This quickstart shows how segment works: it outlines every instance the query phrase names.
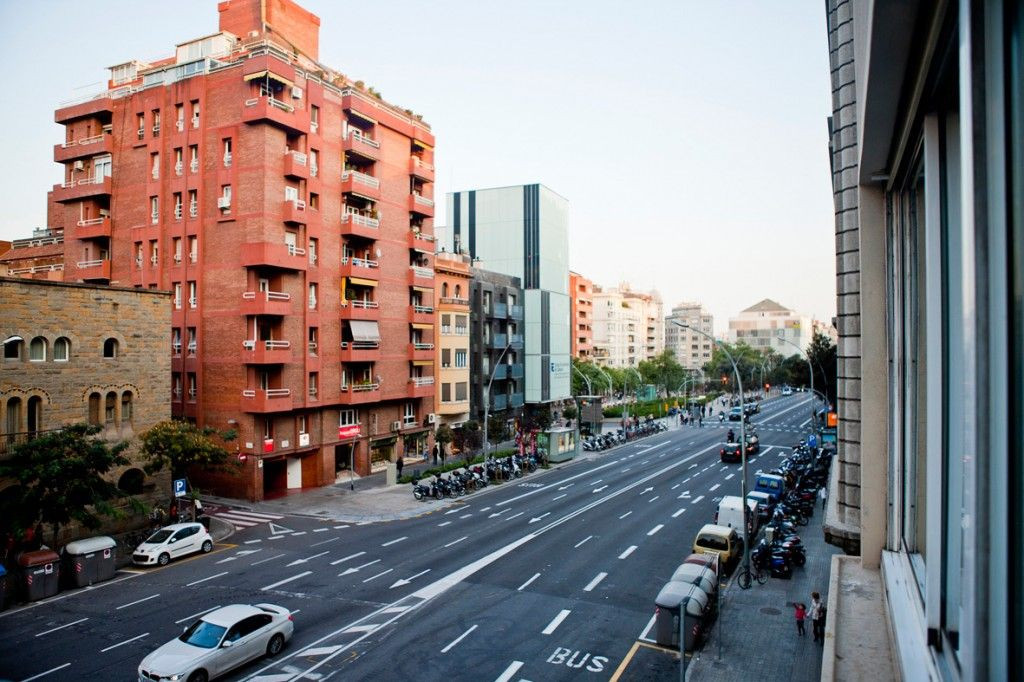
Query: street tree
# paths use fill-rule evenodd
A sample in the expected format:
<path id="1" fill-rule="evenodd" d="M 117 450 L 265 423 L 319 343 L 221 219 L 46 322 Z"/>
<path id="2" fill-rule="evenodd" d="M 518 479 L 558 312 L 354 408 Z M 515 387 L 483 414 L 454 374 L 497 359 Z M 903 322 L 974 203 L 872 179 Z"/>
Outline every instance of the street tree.
<path id="1" fill-rule="evenodd" d="M 201 428 L 190 422 L 182 420 L 168 420 L 156 424 L 141 435 L 142 446 L 141 453 L 145 459 L 144 470 L 150 474 L 169 468 L 173 478 L 184 478 L 191 467 L 207 471 L 227 471 L 239 465 L 230 456 L 224 444 L 233 440 L 236 436 L 234 431 L 220 432 L 208 427 Z"/>
<path id="2" fill-rule="evenodd" d="M 118 518 L 123 512 L 112 502 L 127 501 L 134 506 L 142 507 L 108 478 L 111 470 L 131 463 L 125 453 L 128 442 L 109 443 L 97 436 L 102 428 L 98 425 L 74 424 L 16 445 L 11 456 L 0 462 L 0 479 L 6 478 L 17 482 L 16 491 L 6 499 L 10 508 L 0 510 L 0 515 L 11 532 L 18 534 L 38 524 L 51 527 L 53 546 L 57 546 L 61 528 L 75 522 L 91 530 L 100 528 L 103 517 Z"/>
<path id="3" fill-rule="evenodd" d="M 508 418 L 504 412 L 490 413 L 488 417 L 488 432 L 487 436 L 488 440 L 492 445 L 496 445 L 508 439 Z"/>
<path id="4" fill-rule="evenodd" d="M 828 398 L 831 405 L 836 405 L 837 373 L 837 347 L 828 336 L 816 331 L 806 351 L 815 373 L 815 388 L 820 389 Z"/>
<path id="5" fill-rule="evenodd" d="M 681 384 L 685 376 L 685 371 L 671 350 L 666 350 L 650 360 L 644 360 L 639 363 L 638 370 L 645 382 L 655 385 L 658 390 L 666 396 Z"/>
<path id="6" fill-rule="evenodd" d="M 454 435 L 452 430 L 448 424 L 442 424 L 437 429 L 434 435 L 435 442 L 444 450 L 446 446 L 454 440 Z"/>

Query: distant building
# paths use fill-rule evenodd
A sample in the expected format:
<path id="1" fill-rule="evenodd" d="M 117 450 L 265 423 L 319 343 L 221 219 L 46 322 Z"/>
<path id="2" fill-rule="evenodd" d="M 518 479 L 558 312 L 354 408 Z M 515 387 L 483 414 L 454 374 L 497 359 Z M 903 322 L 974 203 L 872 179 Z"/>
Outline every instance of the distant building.
<path id="1" fill-rule="evenodd" d="M 473 419 L 483 420 L 485 402 L 490 414 L 511 410 L 514 415 L 524 406 L 526 378 L 523 329 L 524 311 L 523 304 L 524 294 L 519 278 L 474 268 L 471 289 L 470 372 L 471 376 L 470 407 Z"/>
<path id="2" fill-rule="evenodd" d="M 9 455 L 14 444 L 70 424 L 88 422 L 102 427 L 101 437 L 112 442 L 132 439 L 160 421 L 171 418 L 170 356 L 166 352 L 166 338 L 171 316 L 170 292 L 45 281 L 36 279 L 0 278 L 0 341 L 4 347 L 0 365 L 0 458 Z M 168 472 L 154 476 L 146 475 L 137 461 L 110 474 L 124 492 L 166 500 L 171 492 Z"/>
<path id="3" fill-rule="evenodd" d="M 33 230 L 33 237 L 15 240 L 11 242 L 0 242 L 0 276 L 40 279 L 51 281 L 63 281 L 64 269 L 64 239 L 62 230 L 50 230 L 44 228 Z"/>
<path id="4" fill-rule="evenodd" d="M 812 338 L 814 325 L 812 318 L 789 309 L 770 299 L 764 299 L 756 304 L 744 310 L 737 316 L 729 319 L 729 340 L 733 343 L 743 342 L 757 350 L 771 349 L 784 356 L 798 354 L 798 350 L 786 341 L 797 345 L 801 349 L 806 349 Z"/>
<path id="5" fill-rule="evenodd" d="M 444 233 L 444 249 L 470 255 L 476 267 L 518 278 L 522 286 L 524 318 L 520 332 L 524 335 L 525 401 L 529 404 L 544 404 L 569 398 L 571 394 L 571 333 L 568 254 L 568 201 L 543 185 L 531 184 L 507 187 L 464 191 L 447 194 L 449 227 Z"/>
<path id="6" fill-rule="evenodd" d="M 470 258 L 465 255 L 441 252 L 435 256 L 435 284 L 438 293 L 437 316 L 438 324 L 434 325 L 436 390 L 435 401 L 436 425 L 445 424 L 456 426 L 466 421 L 470 415 L 469 383 L 471 374 L 470 361 L 470 301 L 472 289 L 472 276 Z"/>
<path id="7" fill-rule="evenodd" d="M 584 360 L 591 359 L 593 352 L 593 284 L 590 280 L 575 272 L 570 272 L 570 305 L 572 325 L 571 352 L 572 356 Z"/>
<path id="8" fill-rule="evenodd" d="M 627 283 L 621 283 L 618 287 L 606 288 L 595 285 L 593 289 L 593 336 L 594 358 L 598 364 L 615 367 L 636 367 L 641 361 L 650 359 L 661 353 L 665 346 L 665 332 L 661 298 L 655 291 L 647 293 L 633 291 Z"/>
<path id="9" fill-rule="evenodd" d="M 698 302 L 684 302 L 673 307 L 671 313 L 665 319 L 665 347 L 672 351 L 676 359 L 686 370 L 701 370 L 706 363 L 710 362 L 715 344 L 708 338 L 690 329 L 680 328 L 674 321 L 713 336 L 713 316 Z"/>

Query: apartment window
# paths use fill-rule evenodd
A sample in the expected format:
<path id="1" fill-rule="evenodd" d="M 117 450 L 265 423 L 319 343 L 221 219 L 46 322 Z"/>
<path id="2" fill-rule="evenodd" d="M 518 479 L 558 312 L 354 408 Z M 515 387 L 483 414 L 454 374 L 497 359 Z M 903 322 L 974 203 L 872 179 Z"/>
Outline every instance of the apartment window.
<path id="1" fill-rule="evenodd" d="M 189 214 L 190 218 L 196 218 L 198 215 L 198 205 L 197 190 L 192 189 L 188 191 L 189 210 Z"/>
<path id="2" fill-rule="evenodd" d="M 174 149 L 174 168 L 176 176 L 182 176 L 184 168 L 183 155 L 183 149 L 180 147 Z"/>
<path id="3" fill-rule="evenodd" d="M 441 398 L 442 402 L 451 402 L 451 383 L 442 383 L 441 388 Z"/>
<path id="4" fill-rule="evenodd" d="M 191 120 L 193 128 L 199 128 L 200 122 L 200 107 L 199 100 L 191 100 L 191 107 L 192 115 Z"/>
<path id="5" fill-rule="evenodd" d="M 161 124 L 161 114 L 159 109 L 156 109 L 151 112 L 153 124 L 152 129 L 153 133 L 153 137 L 159 137 L 160 130 Z"/>
<path id="6" fill-rule="evenodd" d="M 284 189 L 284 195 L 285 201 L 290 202 L 295 202 L 299 200 L 299 195 L 298 188 L 290 185 L 286 185 Z"/>
<path id="7" fill-rule="evenodd" d="M 457 382 L 455 385 L 455 401 L 466 401 L 468 393 L 468 386 L 467 382 Z"/>
<path id="8" fill-rule="evenodd" d="M 441 297 L 444 298 L 448 298 L 449 292 L 449 287 L 447 282 L 443 282 L 442 284 L 441 291 Z"/>
<path id="9" fill-rule="evenodd" d="M 150 209 L 151 223 L 155 225 L 159 223 L 159 200 L 157 196 L 150 196 Z"/>
<path id="10" fill-rule="evenodd" d="M 318 173 L 318 166 L 319 152 L 315 149 L 311 149 L 309 158 L 310 168 L 310 173 L 311 177 L 317 177 Z"/>
<path id="11" fill-rule="evenodd" d="M 190 401 L 195 401 L 197 397 L 197 378 L 195 373 L 187 373 L 188 389 L 188 397 Z"/>
<path id="12" fill-rule="evenodd" d="M 173 282 L 174 300 L 174 305 L 175 309 L 181 309 L 182 305 L 182 284 L 179 282 Z"/>
<path id="13" fill-rule="evenodd" d="M 121 424 L 131 424 L 133 415 L 133 395 L 131 391 L 127 391 L 121 395 Z"/>
<path id="14" fill-rule="evenodd" d="M 221 188 L 220 198 L 218 201 L 218 208 L 225 210 L 225 212 L 229 211 L 232 203 L 232 189 L 231 185 L 222 185 Z"/>
<path id="15" fill-rule="evenodd" d="M 174 400 L 180 400 L 183 394 L 182 377 L 180 373 L 172 373 L 172 391 Z"/>
<path id="16" fill-rule="evenodd" d="M 175 263 L 180 263 L 182 258 L 182 240 L 178 237 L 174 237 L 172 240 L 173 256 Z"/>
<path id="17" fill-rule="evenodd" d="M 143 242 L 135 242 L 135 261 L 136 267 L 141 268 L 143 261 L 144 257 Z"/>
<path id="18" fill-rule="evenodd" d="M 451 350 L 446 348 L 441 350 L 441 362 L 442 368 L 446 368 L 450 367 L 451 359 Z"/>
<path id="19" fill-rule="evenodd" d="M 315 105 L 311 105 L 310 112 L 310 116 L 311 132 L 315 134 L 318 132 L 319 122 L 319 107 Z"/>
<path id="20" fill-rule="evenodd" d="M 412 425 L 416 423 L 416 418 L 415 403 L 410 402 L 406 402 L 403 407 L 403 421 L 404 425 Z"/>
<path id="21" fill-rule="evenodd" d="M 189 299 L 189 307 L 193 309 L 197 307 L 198 300 L 197 299 L 197 282 L 193 281 L 188 281 Z"/>
<path id="22" fill-rule="evenodd" d="M 180 355 L 182 348 L 182 341 L 181 332 L 180 328 L 174 327 L 176 328 L 172 328 L 172 351 L 173 355 Z"/>
<path id="23" fill-rule="evenodd" d="M 311 356 L 316 356 L 318 352 L 318 327 L 310 327 L 308 330 L 308 351 Z"/>
<path id="24" fill-rule="evenodd" d="M 308 245 L 309 247 L 309 261 L 312 266 L 316 266 L 318 258 L 317 254 L 318 250 L 318 240 L 315 238 L 311 238 Z"/>
<path id="25" fill-rule="evenodd" d="M 223 151 L 223 164 L 226 168 L 231 166 L 232 162 L 232 137 L 222 139 Z"/>
<path id="26" fill-rule="evenodd" d="M 462 315 L 455 315 L 455 331 L 456 335 L 464 336 L 468 334 L 468 316 Z"/>
<path id="27" fill-rule="evenodd" d="M 184 128 L 184 124 L 185 114 L 184 105 L 179 103 L 175 107 L 175 126 L 177 131 L 181 132 Z"/>
<path id="28" fill-rule="evenodd" d="M 309 196 L 309 208 L 313 210 L 319 210 L 319 194 L 311 192 Z"/>
<path id="29" fill-rule="evenodd" d="M 197 173 L 199 169 L 199 158 L 198 145 L 189 145 L 189 157 L 190 173 Z"/>
<path id="30" fill-rule="evenodd" d="M 157 180 L 159 177 L 159 153 L 151 153 L 151 173 L 152 179 Z"/>
<path id="31" fill-rule="evenodd" d="M 140 140 L 144 139 L 145 133 L 145 119 L 144 114 L 140 112 L 141 113 L 137 113 L 137 138 Z"/>
<path id="32" fill-rule="evenodd" d="M 316 283 L 310 283 L 308 290 L 308 305 L 309 309 L 316 309 L 317 305 L 317 288 L 318 288 Z"/>
<path id="33" fill-rule="evenodd" d="M 195 356 L 197 352 L 197 327 L 187 327 L 187 337 L 188 341 L 187 350 L 189 356 Z"/>
<path id="34" fill-rule="evenodd" d="M 355 425 L 360 424 L 359 415 L 358 410 L 352 409 L 344 409 L 339 411 L 339 427 Z"/>
<path id="35" fill-rule="evenodd" d="M 457 349 L 455 352 L 455 367 L 459 368 L 463 368 L 467 367 L 467 358 L 468 354 L 465 349 Z"/>
<path id="36" fill-rule="evenodd" d="M 318 372 L 310 372 L 308 378 L 308 393 L 310 398 L 316 398 L 318 391 Z"/>
<path id="37" fill-rule="evenodd" d="M 297 430 L 299 434 L 307 434 L 307 416 L 304 414 L 298 417 L 297 426 Z"/>
<path id="38" fill-rule="evenodd" d="M 189 258 L 191 263 L 196 263 L 198 259 L 198 237 L 194 236 L 190 236 L 188 239 L 188 246 Z"/>
<path id="39" fill-rule="evenodd" d="M 183 196 L 181 192 L 176 192 L 173 194 L 174 208 L 174 218 L 178 221 L 182 220 L 183 216 Z M 177 253 L 178 259 L 180 262 L 180 253 Z"/>
<path id="40" fill-rule="evenodd" d="M 105 423 L 111 425 L 115 423 L 116 417 L 117 396 L 114 392 L 108 392 L 105 398 L 105 406 L 104 411 Z"/>
<path id="41" fill-rule="evenodd" d="M 441 332 L 444 336 L 445 335 L 451 334 L 451 315 L 444 314 L 442 315 Z"/>

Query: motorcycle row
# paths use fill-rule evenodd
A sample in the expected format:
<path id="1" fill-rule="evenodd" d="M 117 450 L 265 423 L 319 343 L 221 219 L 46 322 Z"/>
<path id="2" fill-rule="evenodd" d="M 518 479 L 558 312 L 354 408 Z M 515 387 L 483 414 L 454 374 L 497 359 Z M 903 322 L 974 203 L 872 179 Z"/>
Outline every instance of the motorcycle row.
<path id="1" fill-rule="evenodd" d="M 793 453 L 780 466 L 768 473 L 781 477 L 785 482 L 785 489 L 772 507 L 762 510 L 759 506 L 759 514 L 764 522 L 760 535 L 761 539 L 751 550 L 751 562 L 756 570 L 755 576 L 762 585 L 769 576 L 787 579 L 792 577 L 794 567 L 802 567 L 806 562 L 806 550 L 797 532 L 798 526 L 806 526 L 813 515 L 820 488 L 827 484 L 832 452 L 828 450 L 809 447 L 801 441 L 793 449 Z"/>
<path id="2" fill-rule="evenodd" d="M 514 454 L 506 457 L 488 459 L 484 463 L 453 470 L 447 474 L 435 474 L 433 478 L 427 482 L 417 479 L 412 480 L 414 498 L 418 500 L 429 498 L 440 500 L 446 497 L 453 498 L 484 488 L 491 482 L 522 477 L 526 473 L 533 473 L 538 467 L 538 460 L 532 455 L 518 455 Z"/>
<path id="3" fill-rule="evenodd" d="M 582 439 L 581 444 L 584 451 L 600 451 L 628 442 L 628 441 L 666 431 L 667 427 L 661 422 L 655 421 L 650 415 L 646 420 L 631 426 L 611 432 L 599 435 L 591 435 Z"/>

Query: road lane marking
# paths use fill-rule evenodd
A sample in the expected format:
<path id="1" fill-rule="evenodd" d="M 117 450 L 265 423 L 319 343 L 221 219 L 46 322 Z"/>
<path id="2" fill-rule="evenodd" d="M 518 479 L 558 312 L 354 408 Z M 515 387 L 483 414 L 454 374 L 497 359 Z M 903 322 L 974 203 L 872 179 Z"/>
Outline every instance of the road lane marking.
<path id="1" fill-rule="evenodd" d="M 408 584 L 417 578 L 430 572 L 432 570 L 428 568 L 413 575 L 408 578 L 404 579 L 400 579 L 391 585 L 390 589 L 394 589 Z"/>
<path id="2" fill-rule="evenodd" d="M 672 486 L 671 490 L 674 490 L 678 488 L 682 484 L 677 484 L 673 486 Z"/>
<path id="3" fill-rule="evenodd" d="M 695 504 L 704 498 L 704 495 L 700 495 L 692 500 L 691 499 L 691 504 Z"/>
<path id="4" fill-rule="evenodd" d="M 649 486 L 638 494 L 642 496 L 648 492 L 653 491 L 654 488 Z"/>
<path id="5" fill-rule="evenodd" d="M 249 540 L 244 542 L 244 544 L 254 544 L 261 543 L 263 539 L 255 539 L 253 540 Z"/>
<path id="6" fill-rule="evenodd" d="M 458 513 L 465 510 L 467 508 L 461 506 L 445 512 L 445 515 L 449 515 L 451 514 Z"/>
<path id="7" fill-rule="evenodd" d="M 653 496 L 649 501 L 649 502 L 653 502 L 658 499 L 659 499 L 660 496 Z"/>
<path id="8" fill-rule="evenodd" d="M 137 640 L 141 639 L 151 634 L 147 632 L 127 640 L 123 641 L 119 643 L 100 650 L 102 654 L 103 653 Z"/>
<path id="9" fill-rule="evenodd" d="M 190 587 L 216 578 L 221 577 L 229 573 L 229 571 L 225 571 L 220 573 L 213 575 L 188 583 L 186 586 Z"/>
<path id="10" fill-rule="evenodd" d="M 547 516 L 552 512 L 547 512 L 537 517 L 532 517 L 529 523 L 532 524 L 540 521 Z"/>
<path id="11" fill-rule="evenodd" d="M 508 682 L 516 673 L 523 666 L 523 662 L 519 661 L 513 661 L 500 676 L 494 682 Z"/>
<path id="12" fill-rule="evenodd" d="M 499 512 L 494 512 L 488 515 L 488 518 L 494 518 L 500 516 L 509 511 L 511 510 L 509 509 L 505 509 Z"/>
<path id="13" fill-rule="evenodd" d="M 712 492 L 720 487 L 721 483 L 717 483 L 710 487 L 709 492 Z"/>
<path id="14" fill-rule="evenodd" d="M 537 488 L 503 501 L 498 502 L 495 506 L 504 506 L 512 502 L 545 490 L 550 487 L 563 484 L 569 481 L 577 479 L 581 477 L 588 476 L 595 472 L 614 465 L 616 462 L 607 462 L 609 463 L 593 468 L 581 473 L 543 487 Z"/>
<path id="15" fill-rule="evenodd" d="M 552 501 L 556 501 L 567 496 L 567 493 L 564 493 L 560 495 L 553 498 L 552 497 Z"/>
<path id="16" fill-rule="evenodd" d="M 464 536 L 460 538 L 449 543 L 445 545 L 444 544 L 444 548 L 447 548 L 459 543 L 468 538 L 468 536 Z"/>
<path id="17" fill-rule="evenodd" d="M 309 570 L 285 579 L 284 579 L 261 588 L 261 591 L 267 591 L 288 583 L 302 578 L 313 573 Z"/>
<path id="18" fill-rule="evenodd" d="M 476 629 L 479 626 L 475 624 L 446 646 L 439 652 L 446 653 L 450 650 Z"/>
<path id="19" fill-rule="evenodd" d="M 362 581 L 364 584 L 393 571 L 395 569 L 391 568 L 381 572 Z"/>
<path id="20" fill-rule="evenodd" d="M 336 541 L 340 538 L 336 537 L 335 537 L 310 545 L 310 548 L 315 547 L 332 542 Z"/>
<path id="21" fill-rule="evenodd" d="M 308 649 L 304 651 L 304 656 L 317 656 L 328 655 L 340 649 L 340 645 L 335 646 L 323 647 L 318 648 Z"/>
<path id="22" fill-rule="evenodd" d="M 472 513 L 468 513 L 459 517 L 459 519 L 464 519 L 468 518 L 472 516 Z"/>
<path id="23" fill-rule="evenodd" d="M 561 610 L 542 632 L 543 635 L 548 635 L 552 634 L 571 612 L 571 610 Z"/>
<path id="24" fill-rule="evenodd" d="M 521 591 L 523 590 L 540 576 L 540 573 L 536 573 L 519 587 L 516 591 Z"/>
<path id="25" fill-rule="evenodd" d="M 306 534 L 306 531 L 298 531 L 300 532 L 295 532 L 291 533 L 291 536 L 301 536 Z"/>
<path id="26" fill-rule="evenodd" d="M 443 527 L 451 524 L 453 522 L 449 521 L 445 521 L 447 522 L 440 523 L 439 522 L 438 527 Z"/>
<path id="27" fill-rule="evenodd" d="M 350 527 L 346 524 L 341 524 L 343 525 L 336 525 L 332 527 L 336 530 L 347 528 Z"/>
<path id="28" fill-rule="evenodd" d="M 289 567 L 301 564 L 306 563 L 310 560 L 320 557 L 329 553 L 329 551 L 325 551 L 308 557 L 295 560 L 286 565 L 286 567 Z"/>
<path id="29" fill-rule="evenodd" d="M 598 493 L 609 487 L 607 484 L 606 485 L 596 488 L 591 492 L 595 493 Z"/>
<path id="30" fill-rule="evenodd" d="M 659 524 L 650 530 L 646 535 L 651 536 L 655 534 L 660 530 L 663 528 L 663 524 Z"/>
<path id="31" fill-rule="evenodd" d="M 504 519 L 505 521 L 511 520 L 523 515 L 526 512 L 520 512 Z"/>
<path id="32" fill-rule="evenodd" d="M 382 544 L 381 547 L 385 547 L 396 544 L 405 540 L 408 539 L 406 535 L 402 537 Z"/>
<path id="33" fill-rule="evenodd" d="M 326 532 L 330 529 L 326 528 L 318 528 L 313 530 L 314 533 Z"/>
<path id="34" fill-rule="evenodd" d="M 680 508 L 679 510 L 672 514 L 672 518 L 676 518 L 686 511 L 686 508 Z"/>
<path id="35" fill-rule="evenodd" d="M 628 511 L 619 517 L 620 521 L 621 520 L 632 514 L 632 511 Z"/>
<path id="36" fill-rule="evenodd" d="M 585 592 L 590 592 L 607 576 L 607 572 L 600 572 L 584 589 Z"/>
<path id="37" fill-rule="evenodd" d="M 724 480 L 728 480 L 732 479 L 735 475 L 735 473 L 731 473 L 727 476 L 726 476 Z"/>
<path id="38" fill-rule="evenodd" d="M 141 603 L 160 596 L 160 594 L 158 593 L 117 607 L 115 610 L 123 609 L 133 605 Z"/>
<path id="39" fill-rule="evenodd" d="M 353 568 L 349 568 L 342 572 L 337 575 L 341 576 L 348 575 L 352 573 L 356 573 L 363 568 L 380 562 L 382 559 L 377 559 Z"/>
<path id="40" fill-rule="evenodd" d="M 36 634 L 35 637 L 39 637 L 74 625 L 85 621 L 90 619 L 87 617 L 74 621 Z"/>
<path id="41" fill-rule="evenodd" d="M 638 547 L 634 545 L 626 549 L 623 553 L 618 556 L 618 559 L 625 559 L 634 552 Z"/>
<path id="42" fill-rule="evenodd" d="M 367 553 L 364 551 L 359 552 L 334 561 L 330 562 L 330 565 L 334 566 L 344 562 L 363 555 Z"/>
<path id="43" fill-rule="evenodd" d="M 175 621 L 175 624 L 180 624 L 184 622 L 192 620 L 200 616 L 213 611 L 221 607 L 219 605 L 204 610 L 181 619 Z"/>
<path id="44" fill-rule="evenodd" d="M 592 539 L 592 535 L 586 538 L 575 545 L 574 548 L 578 548 L 584 544 L 591 539 Z"/>
<path id="45" fill-rule="evenodd" d="M 69 662 L 51 669 L 28 678 L 24 678 L 23 682 L 30 682 L 37 679 L 49 674 L 63 669 L 70 666 L 72 664 Z"/>
<path id="46" fill-rule="evenodd" d="M 277 555 L 252 563 L 251 566 L 258 565 L 285 556 L 285 554 L 281 554 Z"/>

